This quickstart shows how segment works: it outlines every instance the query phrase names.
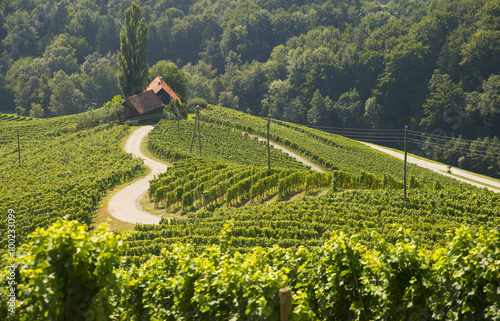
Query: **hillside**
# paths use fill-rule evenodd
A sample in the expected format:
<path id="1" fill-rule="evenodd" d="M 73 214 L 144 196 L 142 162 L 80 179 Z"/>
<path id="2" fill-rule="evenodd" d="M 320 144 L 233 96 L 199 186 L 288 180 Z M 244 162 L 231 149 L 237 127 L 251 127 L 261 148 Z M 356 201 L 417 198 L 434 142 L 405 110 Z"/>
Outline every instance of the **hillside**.
<path id="1" fill-rule="evenodd" d="M 500 121 L 500 71 L 498 6 L 496 0 L 418 0 L 396 1 L 352 0 L 271 1 L 223 0 L 159 1 L 137 0 L 148 31 L 146 58 L 150 70 L 149 81 L 168 68 L 163 76 L 185 100 L 197 98 L 252 114 L 298 123 L 343 128 L 368 129 L 402 129 L 407 124 L 412 131 L 423 132 L 411 148 L 426 157 L 487 175 L 499 177 L 499 129 L 494 125 Z M 1 109 L 35 117 L 49 117 L 81 112 L 100 106 L 120 92 L 116 76 L 118 69 L 117 51 L 121 50 L 119 36 L 124 24 L 124 11 L 130 6 L 130 2 L 103 0 L 91 5 L 82 0 L 67 3 L 5 0 L 0 6 L 0 91 Z"/>
<path id="2" fill-rule="evenodd" d="M 206 320 L 364 320 L 500 320 L 500 194 L 459 181 L 470 175 L 457 167 L 500 179 L 500 0 L 36 0 L 0 0 L 0 310 L 0 320 L 151 321 Z M 408 137 L 410 153 L 446 164 L 432 167 L 438 172 L 404 162 L 346 136 L 401 150 L 404 135 Z M 136 127 L 121 105 L 129 96 L 144 91 L 154 78 L 164 90 L 137 96 L 137 113 L 146 115 L 148 126 Z M 192 108 L 202 106 L 196 128 Z"/>
<path id="3" fill-rule="evenodd" d="M 294 318 L 313 320 L 328 318 L 354 319 L 362 313 L 368 318 L 382 317 L 396 320 L 402 315 L 416 315 L 421 319 L 448 319 L 447 315 L 456 314 L 460 318 L 478 318 L 496 316 L 498 303 L 490 294 L 500 288 L 498 235 L 500 196 L 415 166 L 409 166 L 408 200 L 404 201 L 402 193 L 402 162 L 347 138 L 275 120 L 270 127 L 272 140 L 323 167 L 327 172 L 313 172 L 280 150 L 272 149 L 271 171 L 267 169 L 266 146 L 254 136 L 265 136 L 265 119 L 221 107 L 212 106 L 201 114 L 202 159 L 189 150 L 194 120 L 177 121 L 164 119 L 155 126 L 148 139 L 151 152 L 172 162 L 167 171 L 151 181 L 149 197 L 165 210 L 179 209 L 185 214 L 175 219 L 163 219 L 159 225 L 137 225 L 132 233 L 111 233 L 101 226 L 89 234 L 85 225 L 67 220 L 75 219 L 87 225 L 92 222 L 100 199 L 114 186 L 140 175 L 144 170 L 143 163 L 120 150 L 119 143 L 131 129 L 127 126 L 106 124 L 86 129 L 79 126 L 91 116 L 67 117 L 2 124 L 2 186 L 0 206 L 15 223 L 17 245 L 27 244 L 12 254 L 4 242 L 0 280 L 7 283 L 10 273 L 5 264 L 15 261 L 19 267 L 16 314 L 19 320 L 39 319 L 48 314 L 62 319 L 86 310 L 92 320 L 167 319 L 191 318 L 279 320 L 278 290 L 286 286 L 291 288 Z M 40 300 L 50 292 L 74 293 L 76 287 L 78 295 L 56 297 L 48 301 Z M 21 165 L 17 164 L 17 129 L 21 129 Z M 4 319 L 10 315 L 8 302 L 3 301 L 0 312 Z M 464 275 L 449 286 L 452 275 Z M 2 234 L 13 226 L 2 223 Z M 2 295 L 8 295 L 9 289 L 3 286 Z"/>
<path id="4" fill-rule="evenodd" d="M 142 172 L 144 168 L 141 162 L 124 153 L 118 144 L 130 129 L 126 126 L 103 125 L 87 129 L 78 129 L 78 116 L 67 116 L 53 119 L 14 122 L 0 120 L 0 156 L 2 160 L 0 167 L 0 212 L 7 213 L 8 209 L 14 210 L 16 214 L 16 241 L 20 245 L 26 242 L 28 234 L 40 227 L 45 227 L 62 217 L 88 224 L 92 222 L 101 197 L 116 185 L 129 180 Z M 0 232 L 5 236 L 8 223 L 6 219 L 0 222 Z M 0 249 L 5 250 L 7 240 L 2 237 Z M 19 131 L 20 153 L 18 153 L 17 129 Z"/>
<path id="5" fill-rule="evenodd" d="M 272 140 L 324 167 L 330 174 L 297 171 L 282 162 L 271 161 L 273 170 L 267 173 L 265 146 L 242 132 L 264 137 L 267 120 L 221 107 L 212 106 L 201 114 L 202 141 L 204 160 L 193 158 L 188 152 L 194 121 L 180 121 L 181 134 L 179 139 L 176 121 L 161 121 L 150 134 L 149 147 L 157 156 L 173 161 L 180 160 L 150 183 L 149 200 L 158 208 L 168 212 L 188 213 L 186 218 L 163 220 L 158 226 L 138 225 L 134 234 L 129 239 L 128 254 L 134 262 L 141 262 L 140 256 L 151 254 L 158 255 L 163 247 L 180 242 L 202 247 L 219 242 L 218 233 L 229 220 L 233 225 L 228 235 L 233 236 L 232 245 L 241 251 L 248 251 L 254 246 L 269 247 L 276 245 L 295 248 L 301 245 L 317 246 L 329 239 L 332 234 L 342 230 L 348 235 L 358 234 L 370 244 L 370 233 L 377 231 L 384 234 L 387 240 L 403 225 L 419 237 L 422 244 L 433 247 L 446 243 L 445 232 L 465 224 L 475 229 L 483 227 L 494 228 L 498 225 L 500 199 L 497 194 L 471 186 L 414 165 L 408 165 L 408 201 L 404 202 L 402 191 L 403 162 L 352 140 L 317 130 L 278 121 L 271 122 L 270 136 Z M 303 195 L 299 200 L 278 202 L 290 195 Z M 329 189 L 328 194 L 321 196 L 307 196 L 323 189 Z M 242 153 L 251 157 L 237 158 Z M 249 166 L 251 161 L 260 166 Z"/>

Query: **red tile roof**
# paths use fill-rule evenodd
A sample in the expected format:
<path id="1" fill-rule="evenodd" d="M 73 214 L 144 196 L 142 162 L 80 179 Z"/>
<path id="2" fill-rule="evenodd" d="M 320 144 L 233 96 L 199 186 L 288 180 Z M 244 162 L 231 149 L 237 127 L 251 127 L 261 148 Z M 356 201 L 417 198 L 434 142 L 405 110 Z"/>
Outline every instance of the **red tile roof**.
<path id="1" fill-rule="evenodd" d="M 155 94 L 159 94 L 157 93 L 162 89 L 167 93 L 168 93 L 173 100 L 177 100 L 180 101 L 180 99 L 177 95 L 171 88 L 163 79 L 161 76 L 157 76 L 150 84 L 147 88 L 146 90 L 153 90 Z"/>
<path id="2" fill-rule="evenodd" d="M 153 90 L 148 90 L 141 93 L 130 97 L 126 100 L 130 101 L 140 114 L 141 115 L 156 109 L 164 105 L 163 103 Z"/>

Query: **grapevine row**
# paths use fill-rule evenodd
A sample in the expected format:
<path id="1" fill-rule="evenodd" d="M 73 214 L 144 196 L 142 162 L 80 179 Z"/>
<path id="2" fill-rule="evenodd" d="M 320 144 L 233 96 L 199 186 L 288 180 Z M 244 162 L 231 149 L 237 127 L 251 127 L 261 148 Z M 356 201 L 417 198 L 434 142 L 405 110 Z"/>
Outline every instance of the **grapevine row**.
<path id="1" fill-rule="evenodd" d="M 225 223 L 231 221 L 234 225 L 230 233 L 234 238 L 233 245 L 242 251 L 246 251 L 253 246 L 268 246 L 275 245 L 296 247 L 301 245 L 318 244 L 328 239 L 336 232 L 342 231 L 349 235 L 359 234 L 361 238 L 369 244 L 373 230 L 384 235 L 388 241 L 393 241 L 398 226 L 404 226 L 412 231 L 422 243 L 432 247 L 444 243 L 444 233 L 461 225 L 468 225 L 474 231 L 481 227 L 494 228 L 500 226 L 500 196 L 490 191 L 457 188 L 442 190 L 410 189 L 406 203 L 400 191 L 388 189 L 376 190 L 359 190 L 339 192 L 331 192 L 319 197 L 306 197 L 290 202 L 282 202 L 235 208 L 227 207 L 218 208 L 214 211 L 199 211 L 195 213 L 189 213 L 185 219 L 172 219 L 157 226 L 145 225 L 136 225 L 136 232 L 131 237 L 127 256 L 141 256 L 148 253 L 158 254 L 162 247 L 168 247 L 177 242 L 188 243 L 203 247 L 213 242 Z M 153 248 L 157 249 L 153 252 L 147 252 Z"/>

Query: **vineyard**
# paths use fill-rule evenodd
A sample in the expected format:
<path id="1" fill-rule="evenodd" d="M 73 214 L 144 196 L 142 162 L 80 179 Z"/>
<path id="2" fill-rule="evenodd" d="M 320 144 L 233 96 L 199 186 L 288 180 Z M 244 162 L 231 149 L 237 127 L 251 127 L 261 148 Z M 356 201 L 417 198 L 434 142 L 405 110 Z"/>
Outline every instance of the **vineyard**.
<path id="1" fill-rule="evenodd" d="M 100 200 L 103 195 L 116 185 L 131 179 L 143 171 L 142 162 L 124 153 L 118 145 L 129 130 L 127 126 L 101 126 L 85 130 L 77 130 L 74 116 L 51 120 L 35 120 L 27 122 L 17 122 L 15 127 L 8 122 L 0 130 L 1 141 L 0 150 L 0 213 L 7 213 L 8 209 L 15 210 L 17 223 L 16 238 L 20 245 L 25 242 L 27 235 L 37 228 L 46 226 L 63 217 L 91 224 Z M 0 233 L 5 234 L 7 221 L 3 219 L 0 223 Z M 20 129 L 20 155 L 17 148 L 17 131 L 13 128 Z M 4 249 L 7 241 L 2 236 L 0 248 Z M 19 155 L 21 160 L 19 165 Z"/>
<path id="2" fill-rule="evenodd" d="M 206 150 L 203 159 L 196 158 L 187 153 L 194 122 L 182 121 L 163 120 L 154 129 L 149 140 L 149 146 L 154 153 L 175 162 L 169 170 L 152 181 L 148 193 L 151 202 L 168 212 L 180 212 L 187 215 L 183 218 L 163 220 L 159 226 L 137 225 L 136 232 L 129 237 L 127 255 L 132 262 L 141 262 L 152 254 L 157 256 L 163 248 L 179 242 L 192 244 L 198 249 L 217 242 L 219 233 L 226 222 L 232 221 L 233 246 L 243 252 L 250 251 L 254 246 L 269 247 L 276 245 L 286 248 L 296 248 L 300 246 L 319 246 L 336 232 L 342 231 L 348 235 L 358 234 L 369 245 L 372 231 L 384 234 L 390 242 L 400 225 L 409 228 L 423 243 L 432 248 L 446 243 L 445 232 L 466 224 L 474 230 L 483 227 L 494 228 L 499 225 L 500 207 L 498 194 L 471 187 L 416 166 L 409 166 L 408 185 L 408 201 L 403 200 L 402 162 L 348 139 L 301 126 L 276 121 L 271 124 L 271 139 L 329 169 L 326 173 L 313 172 L 274 161 L 270 172 L 265 166 L 265 147 L 254 138 L 243 133 L 264 137 L 266 120 L 223 108 L 212 106 L 202 113 L 202 143 Z M 305 195 L 297 200 L 286 202 L 270 202 L 279 200 L 304 191 Z M 308 196 L 307 191 L 325 188 L 331 192 L 321 196 Z M 234 158 L 235 144 L 240 152 L 249 151 L 248 158 Z"/>
<path id="3" fill-rule="evenodd" d="M 192 208 L 202 208 L 211 210 L 224 204 L 235 205 L 251 200 L 253 202 L 271 195 L 277 194 L 279 200 L 299 190 L 308 190 L 320 188 L 329 188 L 332 182 L 332 175 L 329 174 L 297 169 L 273 168 L 270 171 L 264 167 L 241 165 L 233 165 L 199 159 L 189 159 L 191 160 L 178 162 L 157 178 L 151 181 L 148 193 L 154 202 L 156 206 L 160 205 L 168 211 L 171 208 L 182 207 L 184 213 Z"/>
<path id="4" fill-rule="evenodd" d="M 385 173 L 389 174 L 401 181 L 403 180 L 403 163 L 399 160 L 395 159 L 353 140 L 302 126 L 274 120 L 271 125 L 270 140 L 291 150 L 330 171 L 337 170 L 358 175 L 362 171 L 381 176 Z M 229 109 L 216 106 L 213 106 L 202 114 L 202 121 L 217 124 L 236 129 L 262 137 L 266 137 L 266 126 L 267 120 Z M 408 173 L 415 176 L 418 180 L 429 186 L 434 185 L 436 180 L 445 185 L 457 185 L 457 181 L 440 175 L 412 164 L 408 164 Z"/>
<path id="5" fill-rule="evenodd" d="M 19 266 L 18 305 L 15 320 L 67 319 L 77 315 L 83 319 L 144 320 L 279 320 L 279 288 L 291 287 L 293 302 L 293 320 L 402 320 L 428 320 L 499 319 L 500 257 L 498 227 L 500 223 L 500 195 L 470 186 L 415 166 L 409 166 L 407 200 L 403 196 L 402 162 L 351 140 L 305 127 L 276 121 L 271 122 L 270 139 L 321 166 L 326 172 L 315 172 L 280 150 L 271 147 L 271 170 L 267 166 L 267 145 L 256 138 L 266 136 L 266 120 L 219 107 L 211 107 L 201 113 L 201 158 L 197 138 L 190 154 L 194 121 L 162 119 L 148 136 L 148 147 L 153 154 L 172 163 L 168 170 L 151 180 L 148 197 L 158 210 L 182 213 L 176 218 L 164 219 L 157 225 L 138 225 L 128 234 L 111 233 L 100 227 L 88 234 L 86 226 L 92 223 L 101 198 L 116 185 L 130 180 L 144 171 L 143 162 L 120 150 L 119 143 L 131 129 L 122 125 L 102 125 L 87 129 L 79 127 L 75 117 L 25 121 L 0 121 L 0 212 L 7 213 L 9 208 L 16 211 L 16 236 L 20 246 L 16 259 Z M 0 318 L 7 319 L 7 305 L 2 301 Z M 0 281 L 6 283 L 8 272 L 2 268 Z M 7 221 L 1 221 L 0 232 L 5 235 Z M 1 258 L 4 267 L 9 260 L 5 253 Z M 21 154 L 17 146 L 18 128 Z M 2 237 L 2 250 L 7 246 Z"/>
<path id="6" fill-rule="evenodd" d="M 357 190 L 341 192 L 331 192 L 326 195 L 318 197 L 309 196 L 294 201 L 235 208 L 223 207 L 212 211 L 202 211 L 188 214 L 186 218 L 165 220 L 158 225 L 136 225 L 137 232 L 130 236 L 127 254 L 136 262 L 141 261 L 140 257 L 149 254 L 158 255 L 164 247 L 170 248 L 175 243 L 191 244 L 201 248 L 210 244 L 217 244 L 219 235 L 225 223 L 231 222 L 232 226 L 229 235 L 233 237 L 232 246 L 243 252 L 248 252 L 253 246 L 270 247 L 277 245 L 286 248 L 296 248 L 300 246 L 319 246 L 337 232 L 343 232 L 349 235 L 357 234 L 367 245 L 373 244 L 372 233 L 376 232 L 384 236 L 388 242 L 394 242 L 396 233 L 400 226 L 407 228 L 417 237 L 422 244 L 431 248 L 447 243 L 446 232 L 462 225 L 469 226 L 474 232 L 480 228 L 497 228 L 500 224 L 500 195 L 488 191 L 457 188 L 438 190 L 411 189 L 409 195 L 409 200 L 405 203 L 400 192 L 392 189 L 370 190 Z"/>
<path id="7" fill-rule="evenodd" d="M 0 113 L 0 121 L 4 122 L 9 121 L 28 121 L 33 120 L 33 118 L 21 116 L 18 116 L 14 114 L 4 114 Z"/>
<path id="8" fill-rule="evenodd" d="M 227 126 L 211 123 L 202 122 L 201 127 L 202 135 L 201 139 L 202 143 L 202 154 L 203 158 L 242 165 L 267 166 L 267 150 L 264 143 L 255 138 L 243 133 L 239 130 Z M 198 138 L 194 140 L 193 154 L 190 153 L 190 149 L 193 132 L 194 122 L 190 121 L 183 121 L 179 122 L 179 128 L 177 121 L 164 119 L 160 121 L 150 135 L 148 142 L 148 148 L 156 155 L 170 162 L 186 159 L 195 156 L 199 156 L 199 151 Z M 293 158 L 277 149 L 271 148 L 271 163 L 273 167 L 277 164 L 281 167 L 300 169 L 305 169 L 304 165 L 298 162 Z"/>
<path id="9" fill-rule="evenodd" d="M 79 223 L 62 221 L 34 232 L 28 245 L 20 249 L 16 262 L 19 266 L 18 303 L 14 320 L 243 320 L 281 320 L 279 289 L 290 287 L 293 305 L 292 320 L 498 320 L 500 316 L 500 303 L 498 290 L 500 286 L 500 235 L 497 231 L 473 230 L 461 228 L 446 236 L 447 241 L 442 246 L 432 250 L 423 246 L 420 239 L 407 230 L 399 228 L 392 234 L 392 243 L 372 232 L 370 248 L 355 237 L 349 237 L 341 232 L 332 232 L 330 239 L 316 247 L 281 248 L 277 246 L 265 249 L 254 246 L 245 253 L 236 252 L 231 246 L 236 239 L 230 236 L 234 227 L 226 226 L 220 234 L 217 245 L 207 247 L 201 251 L 190 245 L 174 245 L 151 258 L 139 267 L 120 265 L 120 255 L 125 248 L 120 235 L 113 234 L 100 227 L 91 235 Z M 0 317 L 5 320 L 9 319 L 7 300 L 1 300 Z M 7 283 L 9 273 L 4 268 L 0 273 L 0 282 Z M 8 287 L 1 287 L 0 292 L 3 297 L 8 297 Z"/>
<path id="10" fill-rule="evenodd" d="M 269 170 L 264 167 L 241 165 L 234 165 L 194 158 L 186 161 L 180 161 L 151 181 L 148 193 L 156 208 L 164 208 L 167 212 L 182 209 L 183 213 L 200 208 L 212 210 L 223 205 L 240 205 L 248 203 L 255 204 L 272 196 L 276 196 L 276 200 L 280 200 L 300 191 L 310 192 L 319 189 L 380 189 L 384 188 L 401 189 L 404 184 L 388 174 L 384 174 L 383 178 L 379 178 L 370 173 L 362 172 L 358 175 L 342 172 L 337 170 L 330 173 L 317 172 L 309 170 L 291 169 L 279 167 Z M 411 176 L 409 188 L 418 188 L 423 185 Z"/>

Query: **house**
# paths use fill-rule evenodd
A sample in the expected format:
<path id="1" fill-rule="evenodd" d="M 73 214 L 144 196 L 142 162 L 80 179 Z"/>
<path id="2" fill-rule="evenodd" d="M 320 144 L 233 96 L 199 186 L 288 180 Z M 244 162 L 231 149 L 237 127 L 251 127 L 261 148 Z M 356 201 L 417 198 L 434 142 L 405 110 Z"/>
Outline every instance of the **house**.
<path id="1" fill-rule="evenodd" d="M 149 85 L 146 90 L 153 90 L 155 94 L 159 96 L 163 103 L 166 105 L 170 103 L 172 99 L 180 101 L 180 99 L 177 95 L 171 88 L 163 79 L 161 76 L 157 76 Z"/>
<path id="2" fill-rule="evenodd" d="M 154 111 L 160 108 L 164 105 L 161 99 L 155 94 L 153 90 L 150 90 L 128 97 L 122 105 L 124 106 L 124 117 L 127 119 L 131 118 L 135 118 L 149 115 L 154 113 Z"/>
<path id="3" fill-rule="evenodd" d="M 176 93 L 171 88 L 163 79 L 160 75 L 152 81 L 144 92 L 128 97 L 122 105 L 124 106 L 124 117 L 128 119 L 151 115 L 159 111 L 162 112 L 161 108 L 165 105 L 169 104 L 172 100 L 180 100 Z"/>

